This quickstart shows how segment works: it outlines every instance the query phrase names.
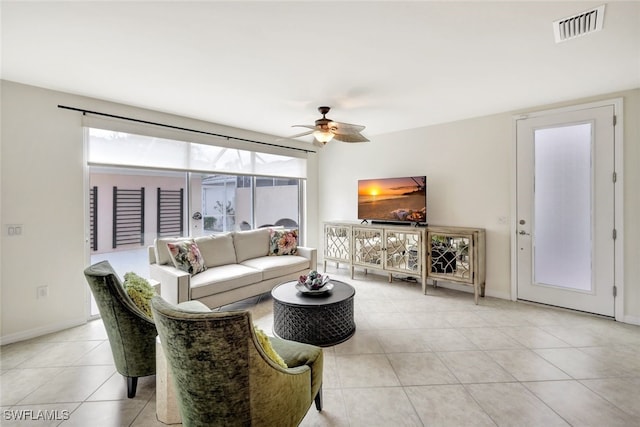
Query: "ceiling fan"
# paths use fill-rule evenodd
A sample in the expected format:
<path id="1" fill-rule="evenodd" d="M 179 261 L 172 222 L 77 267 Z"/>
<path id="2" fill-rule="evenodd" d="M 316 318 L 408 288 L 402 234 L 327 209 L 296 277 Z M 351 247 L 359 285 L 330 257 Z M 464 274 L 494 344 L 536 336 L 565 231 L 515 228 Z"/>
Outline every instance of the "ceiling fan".
<path id="1" fill-rule="evenodd" d="M 314 144 L 321 147 L 334 138 L 339 141 L 351 143 L 360 142 L 365 142 L 370 141 L 360 133 L 366 126 L 343 123 L 334 121 L 325 116 L 330 111 L 330 107 L 324 106 L 319 106 L 318 111 L 322 114 L 322 118 L 315 121 L 315 125 L 294 125 L 291 127 L 304 127 L 311 130 L 289 137 L 296 138 L 308 135 L 313 134 L 314 138 Z"/>

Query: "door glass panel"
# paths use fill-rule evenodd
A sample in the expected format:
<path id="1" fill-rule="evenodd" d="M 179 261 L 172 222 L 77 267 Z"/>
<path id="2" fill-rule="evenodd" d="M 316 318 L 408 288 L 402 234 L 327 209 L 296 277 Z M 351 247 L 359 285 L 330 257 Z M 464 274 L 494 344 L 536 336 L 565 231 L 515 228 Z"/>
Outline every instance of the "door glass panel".
<path id="1" fill-rule="evenodd" d="M 207 175 L 202 180 L 202 204 L 205 234 L 238 230 L 244 230 L 269 226 L 283 226 L 287 228 L 299 228 L 300 208 L 299 200 L 301 180 L 294 178 L 282 178 L 224 175 Z"/>
<path id="2" fill-rule="evenodd" d="M 300 210 L 299 205 L 301 180 L 294 178 L 282 178 L 260 177 L 255 177 L 255 216 L 256 228 L 273 225 L 288 228 L 299 228 L 300 219 Z"/>
<path id="3" fill-rule="evenodd" d="M 147 248 L 159 236 L 186 236 L 186 218 L 185 213 L 186 199 L 183 192 L 186 187 L 186 173 L 180 172 L 91 166 L 89 170 L 90 200 L 90 264 L 108 260 L 122 281 L 126 272 L 133 272 L 142 277 L 149 279 L 149 262 Z M 127 192 L 134 191 L 144 195 L 144 211 L 129 213 L 132 207 L 126 204 L 119 208 L 121 193 L 126 198 L 130 197 Z M 128 217 L 140 215 L 145 219 L 141 222 L 133 222 L 135 230 L 119 225 L 118 216 L 126 222 Z M 99 314 L 92 294 L 91 297 L 90 315 L 95 316 Z M 137 237 L 132 240 L 126 238 L 133 233 Z"/>
<path id="4" fill-rule="evenodd" d="M 202 193 L 203 227 L 206 234 L 231 231 L 236 230 L 240 223 L 244 220 L 249 226 L 251 220 L 250 201 L 248 205 L 248 211 L 241 215 L 243 218 L 239 223 L 237 220 L 237 213 L 239 204 L 243 206 L 247 203 L 241 203 L 240 197 L 251 198 L 250 188 L 239 188 L 243 183 L 245 177 L 250 182 L 250 177 L 235 176 L 227 175 L 208 175 L 202 179 Z M 238 193 L 242 190 L 242 196 Z"/>
<path id="5" fill-rule="evenodd" d="M 108 260 L 121 278 L 130 270 L 144 277 L 149 277 L 147 246 L 151 245 L 156 237 L 171 236 L 197 236 L 219 232 L 249 229 L 271 224 L 294 228 L 300 228 L 304 185 L 303 179 L 306 175 L 306 154 L 289 153 L 285 154 L 265 153 L 93 128 L 87 130 L 87 160 L 90 170 L 88 201 L 87 241 L 90 246 L 90 263 Z M 130 208 L 134 209 L 135 223 L 128 218 Z M 91 315 L 99 314 L 92 300 Z M 303 230 L 299 230 L 299 242 L 304 242 Z M 131 207 L 130 197 L 135 197 L 135 206 Z"/>
<path id="6" fill-rule="evenodd" d="M 535 130 L 534 141 L 534 237 L 534 283 L 586 291 L 592 289 L 592 169 L 592 127 L 590 123 Z"/>

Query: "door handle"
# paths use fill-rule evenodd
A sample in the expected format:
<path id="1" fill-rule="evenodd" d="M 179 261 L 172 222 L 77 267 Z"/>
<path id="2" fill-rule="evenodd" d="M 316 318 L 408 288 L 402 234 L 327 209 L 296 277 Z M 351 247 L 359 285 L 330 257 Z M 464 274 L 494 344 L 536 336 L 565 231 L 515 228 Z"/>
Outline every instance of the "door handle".
<path id="1" fill-rule="evenodd" d="M 525 230 L 520 230 L 518 234 L 523 235 L 529 235 L 531 234 L 524 231 Z"/>

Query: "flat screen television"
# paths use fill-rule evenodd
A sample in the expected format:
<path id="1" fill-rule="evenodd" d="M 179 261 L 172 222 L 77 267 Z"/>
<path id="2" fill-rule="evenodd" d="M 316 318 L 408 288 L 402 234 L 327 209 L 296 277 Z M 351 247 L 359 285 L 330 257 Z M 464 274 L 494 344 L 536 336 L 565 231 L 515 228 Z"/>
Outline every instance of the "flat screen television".
<path id="1" fill-rule="evenodd" d="M 371 179 L 358 180 L 358 219 L 376 222 L 409 223 L 427 224 L 427 183 L 426 176 Z"/>

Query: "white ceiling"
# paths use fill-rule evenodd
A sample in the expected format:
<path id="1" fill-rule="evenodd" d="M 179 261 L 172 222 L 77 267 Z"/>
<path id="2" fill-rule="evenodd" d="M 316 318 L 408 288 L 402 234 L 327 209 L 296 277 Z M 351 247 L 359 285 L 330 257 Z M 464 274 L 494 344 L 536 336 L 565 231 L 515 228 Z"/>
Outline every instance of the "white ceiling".
<path id="1" fill-rule="evenodd" d="M 370 138 L 379 134 L 640 87 L 640 2 L 607 1 L 603 31 L 556 45 L 551 22 L 604 3 L 600 2 L 496 2 L 366 1 L 206 2 L 165 1 L 49 2 L 2 2 L 2 79 L 79 94 L 281 136 L 301 132 L 292 124 L 309 124 L 319 117 L 318 105 L 331 105 L 330 119 L 367 126 L 363 133 Z"/>

